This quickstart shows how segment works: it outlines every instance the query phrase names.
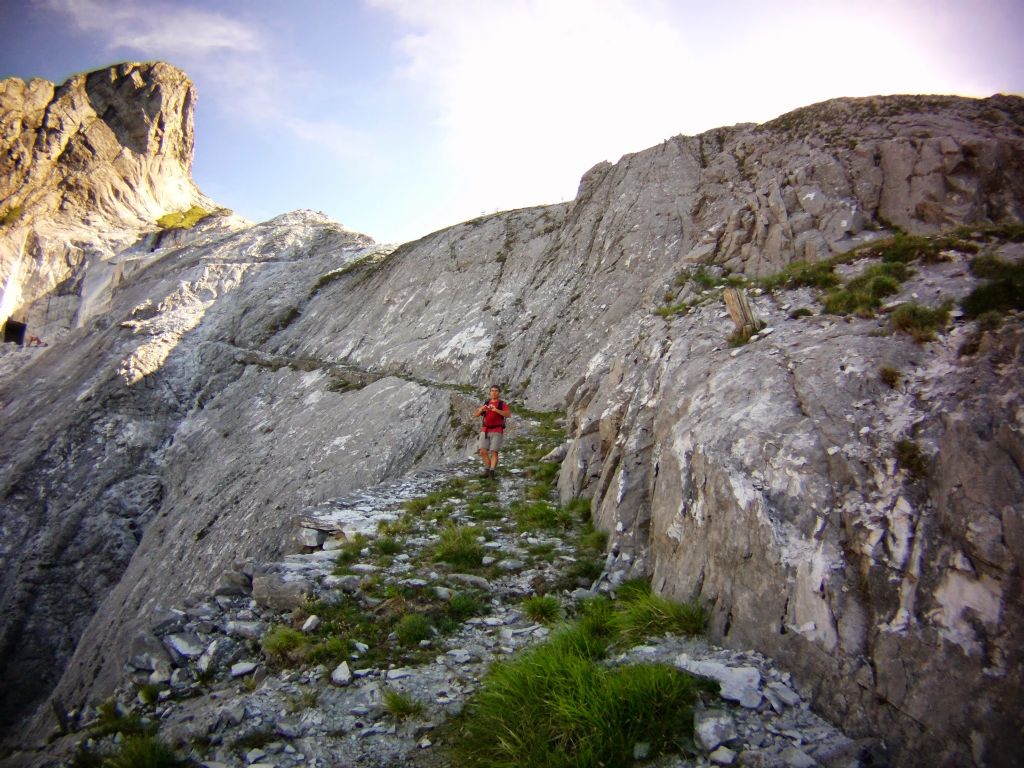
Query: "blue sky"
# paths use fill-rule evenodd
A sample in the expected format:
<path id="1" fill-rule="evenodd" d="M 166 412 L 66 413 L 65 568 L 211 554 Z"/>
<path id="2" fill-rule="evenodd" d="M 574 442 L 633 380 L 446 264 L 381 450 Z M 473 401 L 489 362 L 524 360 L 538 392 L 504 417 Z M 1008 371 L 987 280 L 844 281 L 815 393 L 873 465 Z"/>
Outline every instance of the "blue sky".
<path id="1" fill-rule="evenodd" d="M 402 242 L 486 212 L 572 199 L 580 176 L 595 163 L 644 149 L 676 134 L 694 134 L 720 125 L 767 120 L 791 109 L 828 98 L 886 93 L 952 93 L 975 96 L 1024 92 L 1024 47 L 1017 44 L 1024 22 L 1024 3 L 1014 0 L 884 0 L 787 2 L 659 0 L 303 0 L 198 2 L 187 0 L 0 0 L 0 76 L 43 77 L 59 83 L 71 74 L 126 60 L 164 59 L 187 71 L 199 93 L 194 177 L 208 196 L 256 221 L 298 208 L 316 209 L 382 242 Z"/>

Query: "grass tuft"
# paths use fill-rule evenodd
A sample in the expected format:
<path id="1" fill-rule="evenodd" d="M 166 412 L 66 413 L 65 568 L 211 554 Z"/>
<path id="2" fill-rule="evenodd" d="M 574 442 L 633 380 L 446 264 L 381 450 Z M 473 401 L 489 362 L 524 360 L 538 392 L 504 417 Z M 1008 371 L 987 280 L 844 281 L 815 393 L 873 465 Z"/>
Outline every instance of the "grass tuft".
<path id="1" fill-rule="evenodd" d="M 394 627 L 394 631 L 399 642 L 406 646 L 418 645 L 421 641 L 429 639 L 432 635 L 433 626 L 428 617 L 419 613 L 410 613 L 402 617 Z"/>
<path id="2" fill-rule="evenodd" d="M 479 567 L 483 556 L 483 548 L 477 539 L 479 532 L 477 528 L 470 526 L 458 526 L 449 524 L 441 531 L 440 539 L 434 548 L 433 559 L 437 561 L 446 562 L 457 567 Z"/>
<path id="3" fill-rule="evenodd" d="M 380 555 L 395 555 L 400 553 L 404 546 L 402 541 L 397 538 L 390 536 L 384 536 L 374 541 L 373 548 L 376 553 Z"/>
<path id="4" fill-rule="evenodd" d="M 928 474 L 928 465 L 925 455 L 917 443 L 908 439 L 901 439 L 895 445 L 895 452 L 898 464 L 914 479 L 919 480 L 926 478 Z"/>
<path id="5" fill-rule="evenodd" d="M 534 595 L 522 600 L 523 611 L 530 620 L 544 624 L 551 624 L 559 620 L 562 616 L 562 608 L 557 598 L 551 595 Z"/>
<path id="6" fill-rule="evenodd" d="M 961 303 L 965 316 L 972 319 L 989 312 L 1004 314 L 1012 310 L 1024 310 L 1024 262 L 1008 262 L 991 255 L 981 255 L 971 261 L 971 273 L 986 281 L 974 289 Z"/>
<path id="7" fill-rule="evenodd" d="M 814 287 L 824 289 L 829 289 L 838 286 L 841 278 L 834 272 L 834 264 L 830 261 L 826 261 L 811 263 L 804 261 L 797 261 L 790 264 L 782 271 L 774 275 L 761 279 L 760 284 L 767 290 L 776 290 L 782 288 Z"/>
<path id="8" fill-rule="evenodd" d="M 901 375 L 899 371 L 889 366 L 884 366 L 879 369 L 879 377 L 885 384 L 894 389 L 899 385 L 901 379 Z"/>
<path id="9" fill-rule="evenodd" d="M 361 555 L 362 550 L 366 547 L 368 540 L 366 536 L 362 534 L 356 534 L 352 539 L 345 541 L 339 550 L 336 559 L 336 565 L 342 567 L 351 563 L 358 559 Z"/>
<path id="10" fill-rule="evenodd" d="M 896 329 L 909 334 L 918 342 L 922 342 L 934 340 L 937 331 L 945 328 L 949 320 L 951 307 L 948 303 L 936 308 L 930 308 L 910 302 L 901 305 L 894 310 L 891 316 L 891 324 Z"/>
<path id="11" fill-rule="evenodd" d="M 261 638 L 261 646 L 268 659 L 281 664 L 302 662 L 306 655 L 308 639 L 301 631 L 282 625 L 275 625 Z"/>
<path id="12" fill-rule="evenodd" d="M 476 597 L 472 595 L 464 593 L 456 593 L 451 599 L 445 607 L 445 612 L 448 617 L 458 622 L 464 621 L 481 613 L 484 607 L 483 603 Z"/>
<path id="13" fill-rule="evenodd" d="M 572 516 L 564 509 L 541 499 L 529 502 L 523 501 L 512 503 L 511 512 L 520 531 L 547 530 L 567 530 L 572 525 Z"/>
<path id="14" fill-rule="evenodd" d="M 12 224 L 20 218 L 23 211 L 23 207 L 19 205 L 15 205 L 5 210 L 0 216 L 0 226 L 6 226 Z"/>
<path id="15" fill-rule="evenodd" d="M 97 722 L 90 729 L 90 734 L 97 738 L 108 735 L 119 734 L 126 736 L 152 736 L 156 729 L 156 724 L 145 725 L 138 713 L 124 710 L 116 700 L 111 699 L 100 704 L 97 708 L 98 715 Z"/>
<path id="16" fill-rule="evenodd" d="M 403 721 L 422 716 L 425 710 L 424 704 L 411 696 L 387 687 L 383 692 L 382 696 L 385 710 L 396 720 Z"/>
<path id="17" fill-rule="evenodd" d="M 576 629 L 555 634 L 552 640 L 512 661 L 494 665 L 484 681 L 483 687 L 469 702 L 463 728 L 454 748 L 459 766 L 524 766 L 532 768 L 621 766 L 632 765 L 634 746 L 639 742 L 651 743 L 653 755 L 682 746 L 692 731 L 692 706 L 701 687 L 693 678 L 666 665 L 634 665 L 608 669 L 597 661 L 595 639 Z"/>
<path id="18" fill-rule="evenodd" d="M 591 499 L 582 497 L 578 497 L 571 500 L 564 506 L 564 510 L 575 519 L 584 522 L 589 520 L 591 516 Z"/>
<path id="19" fill-rule="evenodd" d="M 171 747 L 154 736 L 145 735 L 127 737 L 121 743 L 119 750 L 115 753 L 106 757 L 102 763 L 103 768 L 174 768 L 182 764 Z"/>
<path id="20" fill-rule="evenodd" d="M 707 614 L 700 605 L 676 602 L 651 593 L 631 598 L 617 611 L 612 619 L 612 627 L 620 637 L 628 641 L 638 641 L 643 638 L 666 633 L 674 633 L 696 635 L 703 632 L 707 623 Z"/>

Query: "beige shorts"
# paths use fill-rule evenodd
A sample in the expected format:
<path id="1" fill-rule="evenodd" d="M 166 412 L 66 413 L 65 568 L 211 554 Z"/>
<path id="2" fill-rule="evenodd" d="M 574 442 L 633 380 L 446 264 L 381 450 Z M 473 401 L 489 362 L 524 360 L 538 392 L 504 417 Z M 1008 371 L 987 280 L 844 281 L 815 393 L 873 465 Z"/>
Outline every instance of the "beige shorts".
<path id="1" fill-rule="evenodd" d="M 481 431 L 478 443 L 479 450 L 487 450 L 493 452 L 499 452 L 503 444 L 503 432 L 485 432 Z"/>

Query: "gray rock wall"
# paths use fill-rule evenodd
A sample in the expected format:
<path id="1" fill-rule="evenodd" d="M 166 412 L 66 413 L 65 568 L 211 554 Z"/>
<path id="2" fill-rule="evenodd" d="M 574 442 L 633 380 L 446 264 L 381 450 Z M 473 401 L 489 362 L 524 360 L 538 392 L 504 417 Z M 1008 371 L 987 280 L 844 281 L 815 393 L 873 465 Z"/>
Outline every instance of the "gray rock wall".
<path id="1" fill-rule="evenodd" d="M 655 320 L 640 331 L 650 336 L 613 360 L 576 393 L 571 412 L 576 434 L 560 478 L 563 495 L 593 495 L 595 519 L 612 534 L 622 575 L 652 574 L 655 588 L 674 597 L 700 600 L 712 608 L 712 636 L 738 649 L 752 647 L 784 661 L 823 709 L 855 731 L 884 733 L 908 765 L 926 753 L 938 764 L 1006 764 L 1019 746 L 1022 630 L 1018 600 L 1022 551 L 1018 533 L 1024 489 L 1020 463 L 1024 329 L 1015 321 L 991 339 L 989 348 L 976 358 L 957 356 L 969 330 L 963 327 L 941 342 L 920 346 L 906 337 L 877 336 L 885 321 L 790 320 L 775 300 L 757 300 L 758 313 L 776 330 L 764 339 L 735 353 L 723 342 L 733 325 L 713 306 L 661 328 Z M 914 439 L 927 455 L 928 475 L 917 480 L 897 463 L 896 441 Z M 878 375 L 883 365 L 900 371 L 904 381 L 893 391 Z"/>
<path id="2" fill-rule="evenodd" d="M 290 518 L 308 505 L 457 453 L 465 399 L 450 388 L 499 383 L 535 408 L 568 407 L 573 439 L 559 480 L 562 494 L 592 496 L 595 521 L 613 534 L 615 577 L 651 574 L 660 592 L 705 600 L 712 608 L 714 638 L 780 657 L 819 705 L 854 730 L 883 734 L 904 758 L 927 753 L 937 763 L 992 763 L 1018 746 L 1020 674 L 1020 327 L 1015 320 L 968 362 L 955 355 L 965 329 L 927 346 L 879 334 L 871 321 L 789 320 L 783 303 L 809 304 L 807 293 L 753 302 L 776 331 L 734 354 L 724 343 L 732 327 L 722 308 L 708 304 L 672 322 L 654 316 L 679 272 L 703 263 L 753 275 L 770 273 L 795 259 L 819 259 L 900 228 L 923 234 L 962 224 L 1022 220 L 1022 100 L 896 97 L 826 102 L 761 126 L 743 125 L 677 139 L 586 172 L 573 203 L 498 214 L 458 225 L 391 251 L 306 211 L 254 226 L 223 216 L 154 244 L 137 228 L 129 245 L 75 273 L 66 300 L 85 322 L 47 350 L 10 352 L 0 359 L 5 419 L 3 513 L 5 527 L 3 665 L 8 722 L 24 714 L 24 694 L 43 696 L 64 670 L 54 696 L 70 707 L 111 690 L 137 628 L 163 603 L 211 586 L 235 560 L 287 551 Z M 933 299 L 935 288 L 962 295 L 970 286 L 962 259 L 928 272 L 911 290 Z M 926 480 L 913 480 L 894 462 L 893 443 L 904 436 L 922 444 L 932 467 Z M 110 130 L 126 148 L 155 147 L 152 133 Z M 890 391 L 876 376 L 883 363 L 904 372 L 904 387 Z"/>

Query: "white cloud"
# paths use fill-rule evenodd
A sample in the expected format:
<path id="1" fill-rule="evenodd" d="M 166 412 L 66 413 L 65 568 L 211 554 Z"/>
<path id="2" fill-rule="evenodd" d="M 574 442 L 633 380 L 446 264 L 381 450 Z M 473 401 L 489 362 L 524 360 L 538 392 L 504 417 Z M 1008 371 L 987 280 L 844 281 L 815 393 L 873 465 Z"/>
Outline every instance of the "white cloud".
<path id="1" fill-rule="evenodd" d="M 438 121 L 444 133 L 444 149 L 455 174 L 455 206 L 468 216 L 486 209 L 555 201 L 573 197 L 578 179 L 587 168 L 603 159 L 615 160 L 625 151 L 638 150 L 678 132 L 664 127 L 677 124 L 682 108 L 677 97 L 681 76 L 695 68 L 684 40 L 674 29 L 631 4 L 617 0 L 486 4 L 451 2 L 425 4 L 398 0 L 375 2 L 415 29 L 398 44 L 404 57 L 402 74 L 426 85 L 438 100 Z"/>
<path id="2" fill-rule="evenodd" d="M 110 51 L 136 51 L 148 56 L 155 50 L 174 56 L 190 56 L 220 52 L 252 53 L 264 48 L 263 38 L 256 29 L 237 20 L 215 12 L 167 3 L 130 4 L 108 0 L 43 0 L 46 6 L 70 19 L 83 31 L 101 34 L 107 38 L 107 46 Z"/>
<path id="3" fill-rule="evenodd" d="M 400 74 L 422 85 L 436 100 L 437 120 L 444 133 L 444 149 L 454 173 L 450 211 L 470 216 L 482 211 L 572 198 L 580 175 L 596 162 L 647 148 L 679 133 L 691 134 L 738 122 L 762 122 L 797 107 L 836 96 L 902 92 L 964 92 L 968 81 L 956 78 L 951 65 L 929 51 L 927 35 L 912 4 L 865 0 L 860 4 L 823 0 L 813 4 L 738 2 L 716 4 L 651 0 L 517 0 L 484 4 L 471 0 L 367 0 L 409 29 L 397 46 L 402 58 Z"/>

